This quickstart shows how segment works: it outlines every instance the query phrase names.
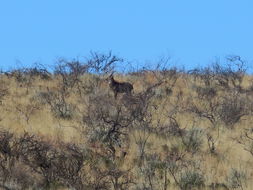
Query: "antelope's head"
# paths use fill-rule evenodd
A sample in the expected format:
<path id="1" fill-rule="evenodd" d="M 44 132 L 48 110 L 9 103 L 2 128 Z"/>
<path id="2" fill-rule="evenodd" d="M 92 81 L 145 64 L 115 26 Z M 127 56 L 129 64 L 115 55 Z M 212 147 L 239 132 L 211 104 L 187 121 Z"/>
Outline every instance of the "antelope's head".
<path id="1" fill-rule="evenodd" d="M 105 81 L 110 83 L 114 80 L 113 75 L 113 73 L 111 73 L 105 80 Z"/>

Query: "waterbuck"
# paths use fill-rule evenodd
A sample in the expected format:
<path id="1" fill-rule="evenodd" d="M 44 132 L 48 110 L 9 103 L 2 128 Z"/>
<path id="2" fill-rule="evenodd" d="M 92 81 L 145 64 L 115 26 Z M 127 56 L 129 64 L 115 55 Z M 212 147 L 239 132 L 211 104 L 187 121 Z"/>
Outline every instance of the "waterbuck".
<path id="1" fill-rule="evenodd" d="M 129 95 L 130 95 L 132 90 L 133 90 L 133 85 L 127 82 L 119 82 L 115 80 L 114 79 L 113 74 L 112 74 L 106 79 L 109 81 L 109 85 L 111 89 L 114 93 L 115 100 L 117 98 L 117 94 L 120 93 L 125 93 Z"/>

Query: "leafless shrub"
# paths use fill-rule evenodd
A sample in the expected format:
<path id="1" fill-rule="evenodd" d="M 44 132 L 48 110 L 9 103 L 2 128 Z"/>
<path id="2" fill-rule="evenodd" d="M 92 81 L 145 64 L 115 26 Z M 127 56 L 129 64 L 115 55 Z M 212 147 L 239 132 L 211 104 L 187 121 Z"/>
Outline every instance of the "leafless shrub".
<path id="1" fill-rule="evenodd" d="M 78 147 L 72 144 L 63 144 L 58 147 L 43 140 L 36 136 L 26 133 L 17 140 L 16 155 L 22 163 L 29 167 L 32 171 L 34 173 L 42 177 L 44 181 L 43 183 L 44 188 L 52 185 L 57 183 L 66 186 L 74 187 L 77 189 L 83 189 L 85 185 L 82 180 L 80 172 L 86 159 L 85 152 Z"/>
<path id="2" fill-rule="evenodd" d="M 47 92 L 40 92 L 35 98 L 34 96 L 35 101 L 37 101 L 42 104 L 46 104 L 45 103 L 49 105 L 54 116 L 60 118 L 65 119 L 67 120 L 72 119 L 74 113 L 75 107 L 75 106 L 67 102 L 68 92 L 67 94 L 64 90 L 56 91 L 56 92 L 48 90 Z"/>
<path id="3" fill-rule="evenodd" d="M 250 114 L 251 112 L 251 107 L 250 107 L 248 102 L 251 102 L 250 101 L 247 96 L 244 95 L 237 92 L 225 92 L 221 95 L 215 95 L 215 91 L 211 90 L 212 93 L 207 94 L 198 91 L 198 97 L 194 98 L 189 102 L 187 106 L 186 111 L 190 112 L 195 113 L 198 117 L 208 119 L 214 127 L 216 127 L 218 123 L 223 123 L 226 127 L 233 128 L 235 124 L 239 122 L 242 117 Z"/>
<path id="4" fill-rule="evenodd" d="M 196 87 L 196 91 L 198 96 L 198 98 L 203 99 L 205 100 L 214 98 L 217 94 L 217 90 L 215 88 L 211 87 Z"/>
<path id="5" fill-rule="evenodd" d="M 89 58 L 82 62 L 78 60 L 67 61 L 66 59 L 60 59 L 55 67 L 54 72 L 55 75 L 60 77 L 61 81 L 59 85 L 63 91 L 65 91 L 72 90 L 76 88 L 78 93 L 81 97 L 85 93 L 90 93 L 88 92 L 92 90 L 90 89 L 95 86 L 90 79 L 88 83 L 80 79 L 85 75 L 83 74 L 88 74 L 91 76 L 102 75 L 109 72 L 113 71 L 114 67 L 117 62 L 122 62 L 122 59 L 119 58 L 115 56 L 110 52 L 107 54 L 102 54 L 91 52 L 91 54 Z M 93 77 L 93 79 L 99 79 L 99 77 Z M 93 84 L 91 88 L 90 84 L 91 86 Z"/>
<path id="6" fill-rule="evenodd" d="M 36 111 L 40 110 L 40 106 L 37 102 L 32 99 L 29 100 L 31 101 L 27 104 L 22 104 L 16 103 L 16 104 L 15 108 L 21 118 L 23 118 L 26 122 L 28 124 L 31 117 Z"/>
<path id="7" fill-rule="evenodd" d="M 114 157 L 115 154 L 115 146 L 122 146 L 122 140 L 127 136 L 127 132 L 132 122 L 132 119 L 128 113 L 127 115 L 127 110 L 120 104 L 118 104 L 109 97 L 102 96 L 90 97 L 89 103 L 86 115 L 84 115 L 83 121 L 88 127 L 89 140 L 96 141 L 98 140 L 104 142 Z"/>
<path id="8" fill-rule="evenodd" d="M 253 129 L 251 128 L 249 129 L 245 129 L 245 130 L 241 135 L 239 139 L 234 139 L 236 142 L 242 145 L 243 145 L 245 151 L 249 152 L 253 157 Z"/>
<path id="9" fill-rule="evenodd" d="M 85 151 L 73 144 L 67 144 L 59 147 L 62 149 L 58 150 L 60 152 L 54 160 L 53 159 L 52 166 L 52 170 L 53 174 L 57 177 L 59 182 L 65 186 L 68 186 L 73 187 L 77 189 L 82 189 L 86 186 L 82 180 L 82 169 L 85 163 L 85 162 L 89 156 L 87 156 Z"/>
<path id="10" fill-rule="evenodd" d="M 55 66 L 54 73 L 56 76 L 60 76 L 61 80 L 60 86 L 63 91 L 67 91 L 69 89 L 73 89 L 71 88 L 77 87 L 80 92 L 82 84 L 81 77 L 81 76 L 88 71 L 88 65 L 77 60 L 69 61 L 68 61 L 64 59 L 61 59 L 57 62 L 59 63 Z"/>
<path id="11" fill-rule="evenodd" d="M 133 136 L 135 142 L 138 147 L 138 154 L 137 158 L 138 164 L 139 166 L 143 165 L 144 159 L 145 159 L 146 151 L 148 145 L 148 141 L 150 137 L 151 133 L 150 132 L 150 126 L 147 126 L 151 124 L 147 123 L 145 124 L 147 125 L 139 125 L 138 128 Z"/>
<path id="12" fill-rule="evenodd" d="M 228 89 L 233 88 L 239 90 L 243 89 L 242 88 L 241 84 L 246 72 L 245 63 L 239 56 L 230 56 L 226 58 L 228 62 L 224 67 L 218 60 L 210 66 L 202 69 L 196 69 L 189 71 L 189 75 L 190 73 L 195 79 L 199 79 L 203 82 L 206 87 L 220 87 L 223 89 Z"/>
<path id="13" fill-rule="evenodd" d="M 243 116 L 250 114 L 250 109 L 248 105 L 249 100 L 247 96 L 235 91 L 229 92 L 225 92 L 222 94 L 216 95 L 216 90 L 209 88 L 197 88 L 197 97 L 191 99 L 187 106 L 186 111 L 194 113 L 199 117 L 208 119 L 214 127 L 216 126 L 219 121 L 223 123 L 228 127 L 232 128 Z"/>
<path id="14" fill-rule="evenodd" d="M 145 153 L 144 158 L 143 164 L 138 167 L 139 173 L 138 171 L 138 176 L 143 178 L 143 182 L 136 186 L 140 189 L 151 189 L 159 187 L 162 189 L 168 189 L 170 183 L 171 184 L 172 183 L 171 178 L 174 180 L 175 185 L 182 189 L 182 186 L 179 179 L 181 171 L 185 168 L 185 165 L 184 154 L 181 153 L 177 147 L 173 147 L 169 148 L 166 146 L 164 146 L 164 152 L 165 157 L 162 158 L 162 157 L 155 153 Z"/>
<path id="15" fill-rule="evenodd" d="M 18 68 L 20 69 L 12 70 L 9 76 L 12 77 L 14 77 L 17 83 L 18 85 L 19 83 L 19 87 L 24 87 L 26 90 L 26 94 L 28 94 L 29 90 L 32 85 L 34 81 L 34 76 L 27 74 L 27 69 L 25 68 Z"/>
<path id="16" fill-rule="evenodd" d="M 123 171 L 116 169 L 118 170 L 113 170 L 109 171 L 109 177 L 111 182 L 113 186 L 113 189 L 116 190 L 120 189 L 125 190 L 129 189 L 129 188 L 133 183 L 134 185 L 133 179 L 130 174 L 129 170 L 127 171 Z"/>
<path id="17" fill-rule="evenodd" d="M 19 156 L 25 164 L 29 166 L 33 171 L 34 172 L 39 174 L 43 176 L 45 180 L 45 184 L 47 185 L 55 179 L 51 178 L 53 177 L 50 172 L 52 160 L 55 158 L 56 152 L 57 151 L 53 150 L 50 144 L 39 139 L 36 139 L 36 137 L 27 133 L 25 133 L 19 140 L 18 144 L 19 144 L 18 148 Z"/>
<path id="18" fill-rule="evenodd" d="M 148 110 L 151 104 L 152 98 L 155 94 L 152 90 L 144 92 L 135 95 L 133 96 L 123 96 L 122 101 L 123 104 L 128 110 L 131 115 L 131 117 L 135 118 L 135 120 L 142 121 L 148 114 L 149 113 Z"/>
<path id="19" fill-rule="evenodd" d="M 216 97 L 218 98 L 210 99 L 209 100 L 209 101 L 200 101 L 196 103 L 194 102 L 189 102 L 187 106 L 186 111 L 189 112 L 196 114 L 198 117 L 203 118 L 204 118 L 210 121 L 213 127 L 216 127 L 218 122 L 220 121 L 219 118 L 218 110 L 221 102 L 220 97 Z"/>
<path id="20" fill-rule="evenodd" d="M 245 172 L 232 168 L 227 178 L 228 187 L 232 188 L 233 189 L 239 189 L 243 190 L 245 186 L 247 178 Z"/>
<path id="21" fill-rule="evenodd" d="M 29 90 L 33 83 L 36 78 L 39 78 L 43 80 L 47 80 L 51 79 L 51 75 L 47 69 L 41 64 L 37 64 L 37 62 L 34 67 L 28 68 L 20 68 L 9 71 L 10 72 L 5 72 L 5 75 L 9 78 L 15 78 L 20 87 L 24 87 L 26 88 L 26 92 L 28 95 L 28 90 Z"/>
<path id="22" fill-rule="evenodd" d="M 130 113 L 132 118 L 137 121 L 140 122 L 144 121 L 145 117 L 147 120 L 148 121 L 150 121 L 152 113 L 151 109 L 154 105 L 155 106 L 152 102 L 152 101 L 155 96 L 155 89 L 159 87 L 159 86 L 163 84 L 163 81 L 161 81 L 151 85 L 144 91 L 134 95 L 135 96 L 124 96 L 122 97 L 122 101 L 123 105 L 127 108 Z"/>
<path id="23" fill-rule="evenodd" d="M 145 181 L 144 182 L 142 185 L 143 187 L 143 189 L 153 189 L 157 184 L 157 180 L 156 176 L 160 169 L 161 169 L 162 172 L 166 167 L 165 163 L 164 163 L 159 159 L 158 155 L 154 154 L 150 154 L 152 155 L 147 154 L 146 156 L 145 154 L 145 162 L 140 168 L 139 167 L 141 176 L 143 176 Z"/>
<path id="24" fill-rule="evenodd" d="M 13 164 L 13 160 L 14 162 L 12 155 L 13 157 L 12 147 L 11 149 L 12 145 L 11 143 L 13 136 L 13 134 L 4 131 L 0 133 L 0 164 L 1 170 L 0 175 L 1 173 L 2 182 L 5 183 L 11 175 L 11 168 Z"/>
<path id="25" fill-rule="evenodd" d="M 193 129 L 188 130 L 184 136 L 182 136 L 182 141 L 186 149 L 186 151 L 191 152 L 193 154 L 197 153 L 201 148 L 201 147 L 203 144 L 203 131 L 201 129 L 195 128 L 191 128 Z"/>
<path id="26" fill-rule="evenodd" d="M 0 134 L 0 167 L 1 167 L 0 171 L 0 175 L 1 187 L 5 189 L 22 189 L 30 187 L 37 183 L 38 183 L 37 179 L 35 175 L 31 175 L 29 174 L 30 170 L 22 166 L 22 165 L 18 158 L 20 153 L 18 150 L 18 141 L 16 137 L 11 133 L 6 131 L 1 131 Z"/>
<path id="27" fill-rule="evenodd" d="M 205 67 L 207 68 L 197 68 L 193 70 L 188 71 L 188 75 L 189 74 L 193 76 L 195 80 L 196 83 L 197 79 L 199 79 L 203 82 L 206 87 L 212 86 L 213 85 L 214 77 L 214 73 L 210 67 Z"/>
<path id="28" fill-rule="evenodd" d="M 38 92 L 32 97 L 32 101 L 36 102 L 41 105 L 45 105 L 46 104 L 50 101 L 51 101 L 51 97 L 52 97 L 54 93 L 55 92 L 51 91 L 47 90 L 49 91 L 44 91 Z"/>
<path id="29" fill-rule="evenodd" d="M 89 74 L 85 79 L 85 81 L 83 85 L 81 86 L 81 90 L 83 94 L 88 95 L 97 93 L 97 91 L 101 90 L 101 86 L 100 85 L 102 84 L 103 80 L 101 76 L 99 75 L 93 74 Z"/>
<path id="30" fill-rule="evenodd" d="M 117 63 L 122 63 L 123 61 L 123 59 L 116 57 L 118 56 L 112 55 L 112 52 L 110 52 L 107 54 L 103 54 L 95 52 L 91 52 L 90 58 L 87 58 L 87 64 L 89 69 L 88 72 L 93 73 L 102 74 L 106 73 L 110 73 L 114 70 L 116 62 Z"/>
<path id="31" fill-rule="evenodd" d="M 213 84 L 214 76 L 214 75 L 209 67 L 204 70 L 195 70 L 190 73 L 195 77 L 195 80 L 199 79 L 205 84 L 200 84 L 199 86 L 196 80 L 194 86 L 193 84 L 193 89 L 196 93 L 196 96 L 190 97 L 188 99 L 185 108 L 184 108 L 186 112 L 190 112 L 196 114 L 198 117 L 206 119 L 210 121 L 212 125 L 212 126 L 216 127 L 217 123 L 218 123 L 220 118 L 219 117 L 218 111 L 222 100 L 221 96 L 218 95 L 218 88 Z"/>
<path id="32" fill-rule="evenodd" d="M 228 186 L 224 183 L 211 183 L 209 186 L 211 190 L 215 190 L 219 189 L 224 190 L 229 190 Z"/>
<path id="33" fill-rule="evenodd" d="M 182 190 L 189 190 L 199 188 L 197 189 L 202 189 L 204 186 L 204 180 L 205 182 L 203 174 L 200 173 L 196 171 L 186 170 L 188 171 L 183 172 L 183 174 L 181 174 L 181 177 L 179 182 Z"/>
<path id="34" fill-rule="evenodd" d="M 235 94 L 235 95 L 228 97 L 224 97 L 224 99 L 221 103 L 220 107 L 218 111 L 220 118 L 225 124 L 227 126 L 231 128 L 244 116 L 249 114 L 248 103 L 247 99 L 243 97 L 242 98 L 239 94 Z"/>
<path id="35" fill-rule="evenodd" d="M 40 79 L 45 80 L 49 80 L 51 79 L 51 75 L 49 71 L 48 71 L 44 65 L 37 63 L 35 63 L 34 67 L 28 68 L 25 69 L 24 72 L 25 75 L 29 75 L 32 78 L 36 77 L 40 77 Z"/>
<path id="36" fill-rule="evenodd" d="M 4 81 L 0 81 L 0 105 L 1 105 L 3 100 L 6 95 L 8 95 L 9 92 L 8 91 L 7 85 Z"/>
<path id="37" fill-rule="evenodd" d="M 216 153 L 215 150 L 216 152 L 215 142 L 214 138 L 209 134 L 207 134 L 207 139 L 209 150 L 211 154 L 215 154 Z"/>
<path id="38" fill-rule="evenodd" d="M 185 129 L 181 129 L 179 124 L 175 118 L 173 117 L 169 117 L 168 122 L 166 125 L 162 125 L 160 126 L 156 129 L 156 133 L 160 136 L 168 137 L 171 136 L 181 137 L 181 136 L 185 135 L 186 132 Z"/>
<path id="39" fill-rule="evenodd" d="M 25 71 L 25 68 L 18 68 L 20 69 L 15 69 L 8 72 L 5 72 L 5 75 L 10 78 L 10 77 L 14 77 L 15 78 L 17 82 L 22 82 L 26 81 L 26 79 L 24 75 Z"/>
<path id="40" fill-rule="evenodd" d="M 68 119 L 68 120 L 72 118 L 73 116 L 74 109 L 75 109 L 73 105 L 72 104 L 68 104 L 65 100 L 64 98 L 58 97 L 57 98 L 54 103 L 53 101 L 51 105 L 50 103 L 51 109 L 52 111 L 55 116 L 63 119 Z"/>

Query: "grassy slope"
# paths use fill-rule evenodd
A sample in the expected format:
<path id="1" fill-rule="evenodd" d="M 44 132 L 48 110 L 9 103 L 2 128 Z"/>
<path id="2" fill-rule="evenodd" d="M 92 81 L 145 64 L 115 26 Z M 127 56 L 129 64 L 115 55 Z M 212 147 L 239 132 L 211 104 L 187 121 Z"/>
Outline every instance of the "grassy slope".
<path id="1" fill-rule="evenodd" d="M 39 93 L 47 90 L 54 91 L 59 90 L 59 85 L 60 80 L 56 78 L 52 80 L 46 81 L 36 78 L 28 88 L 20 84 L 13 78 L 9 78 L 0 75 L 2 88 L 7 86 L 8 92 L 3 98 L 0 107 L 0 125 L 1 129 L 9 130 L 20 136 L 25 131 L 34 134 L 39 135 L 52 140 L 63 140 L 67 142 L 73 142 L 81 145 L 85 140 L 78 127 L 81 117 L 79 113 L 85 111 L 85 96 L 81 98 L 77 95 L 75 88 L 66 100 L 76 106 L 73 118 L 70 120 L 65 120 L 54 116 L 51 111 L 49 105 L 39 103 L 35 100 Z M 181 113 L 176 116 L 181 128 L 188 129 L 195 126 L 204 130 L 203 137 L 203 145 L 198 153 L 193 155 L 186 155 L 192 160 L 199 165 L 204 175 L 207 184 L 216 183 L 225 183 L 231 169 L 234 168 L 247 173 L 247 185 L 244 186 L 245 189 L 252 189 L 253 185 L 252 174 L 253 176 L 253 158 L 251 154 L 243 149 L 245 147 L 237 143 L 234 139 L 239 138 L 243 133 L 245 128 L 251 127 L 252 121 L 252 116 L 245 116 L 239 122 L 235 124 L 234 129 L 226 128 L 221 122 L 217 128 L 212 127 L 211 123 L 206 119 L 197 117 L 194 113 Z M 156 89 L 157 97 L 155 101 L 158 106 L 154 115 L 155 120 L 166 123 L 166 117 L 172 106 L 179 92 L 183 95 L 179 103 L 182 107 L 188 105 L 188 99 L 197 96 L 192 87 L 197 83 L 189 76 L 185 76 L 178 79 L 173 91 L 172 95 L 165 95 L 166 84 Z M 155 134 L 150 134 L 147 145 L 148 145 L 147 152 L 156 152 L 162 157 L 164 153 L 163 148 L 164 145 L 170 146 L 179 143 L 180 139 L 172 137 L 168 138 L 164 138 Z M 134 90 L 135 94 L 144 90 L 147 85 L 155 82 L 155 80 L 151 75 L 137 77 L 123 76 L 115 77 L 119 80 L 126 80 L 134 83 Z M 134 165 L 138 148 L 135 141 L 135 138 L 145 134 L 132 130 L 130 137 L 130 143 L 127 156 L 122 167 L 128 168 Z M 215 138 L 216 155 L 210 155 L 208 147 L 206 134 L 210 134 Z M 105 91 L 110 94 L 112 94 L 106 83 L 102 81 L 99 84 L 99 89 Z M 243 82 L 243 87 L 246 88 L 250 85 L 251 77 L 247 76 Z M 197 100 L 195 100 L 197 105 L 201 103 Z M 120 101 L 121 96 L 115 101 Z M 87 80 L 87 76 L 82 79 Z"/>

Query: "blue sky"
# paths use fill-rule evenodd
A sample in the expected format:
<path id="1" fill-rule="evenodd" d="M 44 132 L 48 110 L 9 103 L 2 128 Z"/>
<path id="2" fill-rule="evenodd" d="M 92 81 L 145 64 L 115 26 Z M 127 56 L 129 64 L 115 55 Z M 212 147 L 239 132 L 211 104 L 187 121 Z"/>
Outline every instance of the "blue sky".
<path id="1" fill-rule="evenodd" d="M 88 55 L 90 51 L 108 52 L 110 50 L 117 55 L 136 64 L 147 61 L 153 61 L 162 56 L 171 56 L 174 64 L 183 65 L 187 68 L 209 64 L 216 57 L 222 57 L 232 54 L 240 55 L 248 61 L 248 65 L 252 67 L 253 55 L 253 0 L 247 0 L 144 0 L 75 0 L 71 1 L 67 0 L 7 0 L 0 2 L 0 67 L 6 69 L 10 68 L 18 62 L 24 65 L 30 65 L 35 62 L 39 62 L 43 64 L 53 64 L 59 57 L 76 58 Z"/>

